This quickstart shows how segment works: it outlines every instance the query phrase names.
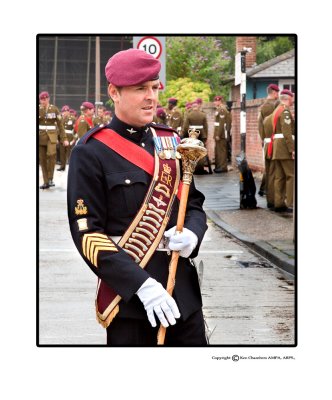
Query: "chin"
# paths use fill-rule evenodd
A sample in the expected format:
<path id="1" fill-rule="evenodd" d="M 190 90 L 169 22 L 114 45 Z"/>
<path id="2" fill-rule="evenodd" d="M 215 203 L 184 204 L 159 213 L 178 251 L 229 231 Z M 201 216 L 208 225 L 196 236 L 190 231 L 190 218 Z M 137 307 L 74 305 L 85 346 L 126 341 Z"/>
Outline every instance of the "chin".
<path id="1" fill-rule="evenodd" d="M 142 125 L 145 125 L 152 122 L 153 120 L 153 114 L 149 115 L 151 116 L 146 116 L 143 118 L 142 119 Z"/>

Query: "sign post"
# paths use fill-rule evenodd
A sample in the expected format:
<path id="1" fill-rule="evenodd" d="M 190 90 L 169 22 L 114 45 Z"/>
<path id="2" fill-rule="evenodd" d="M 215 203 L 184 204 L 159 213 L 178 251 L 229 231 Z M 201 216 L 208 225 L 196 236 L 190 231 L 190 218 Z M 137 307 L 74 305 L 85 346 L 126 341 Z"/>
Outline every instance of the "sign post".
<path id="1" fill-rule="evenodd" d="M 156 58 L 161 62 L 161 69 L 159 74 L 160 84 L 159 90 L 165 90 L 166 84 L 166 41 L 165 37 L 157 36 L 133 36 L 133 48 L 139 49 L 144 51 Z"/>
<path id="2" fill-rule="evenodd" d="M 240 209 L 255 209 L 257 204 L 256 197 L 255 199 L 256 188 L 253 176 L 246 159 L 246 53 L 252 50 L 244 47 L 243 50 L 236 55 L 235 72 L 235 85 L 240 84 L 240 95 L 241 99 L 240 110 L 240 126 L 241 148 L 240 154 L 236 158 L 237 163 L 240 173 Z"/>

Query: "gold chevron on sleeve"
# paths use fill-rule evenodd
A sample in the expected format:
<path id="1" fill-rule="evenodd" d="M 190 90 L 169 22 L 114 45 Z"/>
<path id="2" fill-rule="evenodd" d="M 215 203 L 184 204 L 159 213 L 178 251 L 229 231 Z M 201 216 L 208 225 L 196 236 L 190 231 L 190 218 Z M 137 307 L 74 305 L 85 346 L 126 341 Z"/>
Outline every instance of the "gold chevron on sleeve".
<path id="1" fill-rule="evenodd" d="M 94 266 L 98 267 L 97 259 L 99 251 L 105 251 L 118 252 L 118 250 L 112 241 L 108 237 L 107 235 L 99 233 L 94 233 L 90 234 L 84 234 L 82 242 L 82 250 L 84 255 Z"/>

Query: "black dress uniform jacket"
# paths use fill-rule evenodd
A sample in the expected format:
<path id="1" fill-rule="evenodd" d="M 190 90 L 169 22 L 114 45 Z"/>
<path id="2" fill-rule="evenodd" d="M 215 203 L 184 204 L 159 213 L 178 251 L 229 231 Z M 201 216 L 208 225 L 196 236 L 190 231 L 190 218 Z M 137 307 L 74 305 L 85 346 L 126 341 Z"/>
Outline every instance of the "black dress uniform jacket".
<path id="1" fill-rule="evenodd" d="M 141 207 L 151 181 L 151 176 L 143 170 L 121 156 L 104 144 L 94 138 L 93 134 L 103 128 L 97 128 L 93 129 L 83 136 L 72 152 L 68 176 L 68 213 L 71 233 L 76 246 L 84 260 L 95 274 L 121 296 L 120 309 L 116 318 L 130 318 L 147 319 L 143 305 L 135 293 L 145 281 L 150 276 L 158 281 L 166 288 L 170 258 L 166 251 L 156 251 L 145 268 L 143 269 L 123 250 L 117 245 L 118 252 L 102 251 L 98 253 L 98 267 L 92 264 L 84 255 L 82 249 L 82 239 L 84 234 L 97 232 L 109 236 L 122 236 L 125 232 Z M 178 305 L 183 320 L 202 307 L 202 302 L 196 269 L 188 259 L 180 257 L 177 272 L 176 283 L 173 295 Z M 198 244 L 190 257 L 195 257 L 198 253 L 199 247 L 207 228 L 206 221 L 206 216 L 202 208 L 205 196 L 197 190 L 192 182 L 189 194 L 186 217 L 184 226 L 194 232 L 198 238 Z M 148 126 L 138 130 L 124 123 L 115 116 L 107 127 L 115 131 L 128 140 L 142 147 L 153 156 L 154 148 L 152 133 Z M 179 200 L 176 198 L 167 230 L 176 225 L 179 204 Z M 86 215 L 76 215 L 75 208 L 78 204 L 78 200 L 82 200 L 86 211 Z M 77 222 L 82 218 L 86 218 L 86 223 L 84 227 Z"/>

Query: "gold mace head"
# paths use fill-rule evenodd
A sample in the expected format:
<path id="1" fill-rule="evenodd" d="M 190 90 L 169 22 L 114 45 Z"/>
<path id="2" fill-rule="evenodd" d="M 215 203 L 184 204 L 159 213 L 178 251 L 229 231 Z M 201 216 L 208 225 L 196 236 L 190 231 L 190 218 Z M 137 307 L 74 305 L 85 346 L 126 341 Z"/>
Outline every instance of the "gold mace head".
<path id="1" fill-rule="evenodd" d="M 183 183 L 190 185 L 194 171 L 199 160 L 206 156 L 208 150 L 204 146 L 203 142 L 193 137 L 182 139 L 180 143 L 177 147 L 177 151 L 181 154 L 182 165 L 183 175 Z"/>

